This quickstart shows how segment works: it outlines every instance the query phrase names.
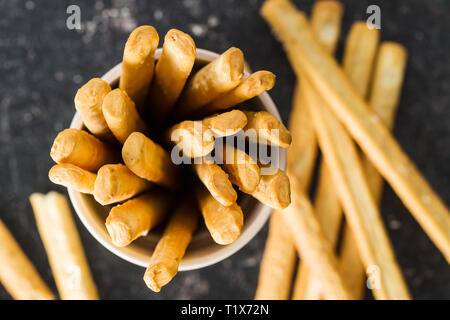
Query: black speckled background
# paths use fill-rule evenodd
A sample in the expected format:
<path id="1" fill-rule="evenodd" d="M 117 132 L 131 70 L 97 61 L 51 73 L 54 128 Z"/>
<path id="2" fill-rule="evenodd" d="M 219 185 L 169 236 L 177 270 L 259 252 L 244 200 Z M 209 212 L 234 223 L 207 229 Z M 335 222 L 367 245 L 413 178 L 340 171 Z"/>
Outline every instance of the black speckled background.
<path id="1" fill-rule="evenodd" d="M 48 151 L 57 132 L 68 126 L 74 113 L 73 98 L 77 88 L 94 76 L 99 76 L 121 60 L 123 47 L 129 33 L 134 27 L 143 24 L 155 25 L 161 37 L 173 26 L 191 34 L 199 47 L 222 52 L 232 45 L 241 48 L 252 68 L 272 70 L 277 76 L 277 83 L 271 94 L 286 122 L 291 106 L 291 99 L 295 78 L 281 47 L 258 12 L 262 1 L 222 0 L 146 1 L 142 0 L 89 1 L 58 1 L 48 0 L 21 1 L 9 0 L 0 2 L 0 216 L 11 230 L 46 281 L 56 290 L 27 198 L 31 192 L 53 190 L 66 191 L 50 183 L 46 175 L 52 163 Z M 378 4 L 382 11 L 382 40 L 400 41 L 409 51 L 408 69 L 394 134 L 447 205 L 450 204 L 450 69 L 449 57 L 450 2 L 443 0 L 421 0 L 369 1 L 354 0 L 345 2 L 344 35 L 352 21 L 365 18 L 368 4 Z M 76 218 L 79 231 L 102 299 L 250 299 L 254 296 L 267 227 L 243 249 L 225 261 L 204 269 L 179 274 L 160 294 L 150 293 L 142 280 L 144 270 L 118 258 L 98 244 Z M 414 299 L 450 299 L 450 268 L 443 258 L 390 188 L 385 188 L 381 209 L 400 263 Z M 78 32 L 66 29 L 66 7 L 77 3 L 81 9 L 83 30 Z M 309 12 L 312 1 L 296 1 L 296 5 Z M 0 285 L 0 300 L 11 298 Z"/>

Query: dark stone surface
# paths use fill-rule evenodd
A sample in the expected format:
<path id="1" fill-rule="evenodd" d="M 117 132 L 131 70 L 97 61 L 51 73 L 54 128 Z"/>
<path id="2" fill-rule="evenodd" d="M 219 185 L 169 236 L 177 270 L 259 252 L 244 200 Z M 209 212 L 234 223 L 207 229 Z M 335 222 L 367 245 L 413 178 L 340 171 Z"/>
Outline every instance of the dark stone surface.
<path id="1" fill-rule="evenodd" d="M 242 49 L 252 68 L 272 70 L 277 76 L 277 83 L 271 94 L 286 121 L 288 116 L 295 77 L 280 45 L 258 13 L 261 1 L 220 0 L 146 1 L 11 1 L 0 1 L 0 216 L 11 230 L 46 281 L 56 290 L 27 198 L 31 192 L 55 190 L 66 191 L 51 184 L 46 175 L 52 163 L 48 152 L 57 132 L 68 126 L 74 113 L 73 98 L 78 86 L 95 76 L 99 76 L 121 60 L 123 46 L 130 31 L 137 25 L 154 24 L 162 37 L 172 26 L 192 34 L 198 47 L 220 52 L 233 45 Z M 366 18 L 365 10 L 369 4 L 379 4 L 382 10 L 382 40 L 400 41 L 409 51 L 408 69 L 395 131 L 395 136 L 445 202 L 450 205 L 450 72 L 449 56 L 450 3 L 443 0 L 345 1 L 344 35 L 352 21 Z M 259 265 L 267 232 L 267 227 L 241 251 L 225 261 L 204 269 L 180 274 L 158 295 L 148 290 L 142 280 L 144 270 L 120 259 L 101 247 L 75 217 L 102 299 L 177 299 L 200 298 L 233 299 L 252 298 L 256 287 Z M 389 187 L 385 189 L 382 205 L 382 212 L 400 263 L 413 296 L 420 299 L 437 298 L 450 298 L 450 273 L 447 263 Z M 83 31 L 77 32 L 66 29 L 66 9 L 69 4 L 77 4 L 81 7 Z M 295 1 L 301 9 L 309 12 L 312 1 Z M 0 300 L 10 298 L 4 289 L 0 287 Z"/>

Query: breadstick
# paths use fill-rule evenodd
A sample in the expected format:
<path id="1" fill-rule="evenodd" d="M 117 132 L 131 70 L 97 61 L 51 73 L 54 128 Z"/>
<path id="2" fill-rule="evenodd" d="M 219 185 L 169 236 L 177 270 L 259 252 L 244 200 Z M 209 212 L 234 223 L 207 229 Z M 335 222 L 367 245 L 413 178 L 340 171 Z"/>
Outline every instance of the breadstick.
<path id="1" fill-rule="evenodd" d="M 0 281 L 11 296 L 17 300 L 51 300 L 55 298 L 53 294 L 41 277 L 33 265 L 2 221 L 0 219 L 0 259 L 1 263 L 0 268 Z"/>
<path id="2" fill-rule="evenodd" d="M 255 296 L 255 300 L 285 300 L 289 299 L 290 290 L 292 278 L 294 271 L 296 256 L 296 252 L 290 234 L 286 231 L 287 227 L 282 216 L 285 213 L 278 211 L 274 211 L 271 216 L 270 220 L 269 231 L 260 268 L 258 283 Z"/>
<path id="3" fill-rule="evenodd" d="M 134 102 L 130 98 L 126 92 L 120 89 L 113 90 L 105 96 L 102 107 L 104 117 L 111 131 L 119 142 L 123 144 L 130 134 L 135 131 L 140 132 L 146 135 L 149 135 L 149 129 L 138 113 Z"/>
<path id="4" fill-rule="evenodd" d="M 275 83 L 275 75 L 268 71 L 257 71 L 246 78 L 234 89 L 221 95 L 200 110 L 204 114 L 227 109 L 237 105 L 238 104 L 257 96 L 268 90 L 272 89 Z"/>
<path id="5" fill-rule="evenodd" d="M 54 141 L 50 154 L 52 158 L 56 163 L 61 164 L 69 163 L 91 172 L 95 172 L 104 164 L 117 162 L 118 156 L 105 144 L 87 132 L 79 129 L 70 128 L 64 130 L 58 134 Z"/>
<path id="6" fill-rule="evenodd" d="M 49 172 L 49 178 L 52 182 L 83 193 L 92 194 L 94 190 L 94 186 L 96 178 L 96 174 L 95 174 L 71 164 L 57 164 L 52 167 Z"/>
<path id="7" fill-rule="evenodd" d="M 202 120 L 202 122 L 207 128 L 211 130 L 216 138 L 223 137 L 235 134 L 241 130 L 245 127 L 248 121 L 246 116 L 243 111 L 237 110 L 233 110 L 228 112 L 208 117 Z"/>
<path id="8" fill-rule="evenodd" d="M 335 114 L 344 124 L 349 132 L 367 156 L 392 187 L 448 261 L 450 261 L 450 212 L 401 148 L 390 132 L 358 94 L 337 64 L 316 42 L 304 15 L 298 12 L 285 0 L 272 0 L 265 3 L 262 10 L 263 15 L 276 30 L 286 46 L 286 50 L 293 63 L 296 72 L 303 72 L 324 99 Z"/>
<path id="9" fill-rule="evenodd" d="M 317 38 L 322 46 L 329 52 L 333 54 L 336 48 L 341 30 L 341 25 L 344 8 L 342 4 L 338 1 L 333 1 L 326 0 L 322 1 L 316 1 L 313 6 L 311 14 L 311 25 Z"/>
<path id="10" fill-rule="evenodd" d="M 164 285 L 171 281 L 173 277 L 177 274 L 179 265 L 192 238 L 193 233 L 197 227 L 199 214 L 196 204 L 190 200 L 184 200 L 178 207 L 169 221 L 153 253 L 148 267 L 144 276 L 144 280 L 148 287 L 158 293 Z"/>
<path id="11" fill-rule="evenodd" d="M 343 60 L 345 72 L 354 83 L 358 83 L 356 88 L 362 96 L 366 96 L 372 72 L 375 56 L 377 51 L 379 35 L 378 30 L 374 29 L 369 29 L 364 22 L 356 22 L 352 26 L 347 38 Z M 342 219 L 342 210 L 333 179 L 325 161 L 321 161 L 320 176 L 315 199 L 314 208 L 316 213 L 327 236 L 333 247 L 335 247 L 338 240 L 338 234 Z M 310 299 L 320 299 L 320 286 L 314 282 L 319 281 L 310 276 L 306 279 L 299 279 L 299 285 L 306 286 L 302 288 L 297 289 Z M 342 275 L 351 277 L 345 279 L 351 290 L 354 299 L 361 299 L 363 285 L 358 290 L 355 285 L 350 284 L 355 280 L 364 277 L 365 273 L 363 267 L 359 270 L 353 270 L 355 274 L 347 273 Z M 300 296 L 296 297 L 300 299 L 304 298 Z"/>
<path id="12" fill-rule="evenodd" d="M 246 152 L 229 145 L 225 144 L 223 146 L 223 164 L 222 166 L 224 170 L 229 176 L 230 181 L 237 186 L 242 191 L 250 194 L 255 191 L 260 181 L 261 176 L 260 173 L 260 169 L 258 165 Z"/>
<path id="13" fill-rule="evenodd" d="M 94 197 L 99 204 L 106 205 L 123 201 L 131 198 L 138 194 L 143 192 L 151 188 L 152 183 L 135 175 L 131 170 L 122 164 L 111 164 L 102 166 L 99 170 L 96 178 L 93 193 Z"/>
<path id="14" fill-rule="evenodd" d="M 144 236 L 154 227 L 162 221 L 170 209 L 170 198 L 167 193 L 157 190 L 151 191 L 112 208 L 106 220 L 105 224 L 112 241 L 116 246 L 121 247 L 129 245 L 133 241 L 140 236 Z"/>
<path id="15" fill-rule="evenodd" d="M 252 142 L 260 143 L 287 148 L 291 143 L 291 134 L 281 122 L 268 112 L 264 111 L 257 112 L 253 112 L 245 111 L 248 121 L 244 131 L 253 130 L 256 134 L 255 138 L 259 141 L 254 141 Z"/>
<path id="16" fill-rule="evenodd" d="M 283 170 L 277 169 L 276 173 L 271 175 L 261 175 L 260 181 L 255 191 L 250 194 L 262 203 L 266 205 L 275 209 L 283 210 L 289 205 L 291 201 L 290 196 L 290 187 L 289 180 L 287 176 Z"/>
<path id="17" fill-rule="evenodd" d="M 107 82 L 99 78 L 93 78 L 81 87 L 77 92 L 74 101 L 76 110 L 80 115 L 84 123 L 88 130 L 101 139 L 104 139 L 110 141 L 114 141 L 114 137 L 109 129 L 102 113 L 102 105 L 104 97 L 111 91 L 111 88 Z"/>
<path id="18" fill-rule="evenodd" d="M 122 150 L 122 155 L 125 165 L 135 174 L 140 177 L 172 189 L 176 189 L 177 181 L 178 169 L 172 162 L 169 154 L 163 148 L 141 133 L 137 132 L 133 132 L 127 139 L 124 144 Z"/>
<path id="19" fill-rule="evenodd" d="M 198 71 L 187 83 L 185 88 L 177 104 L 176 114 L 180 115 L 193 112 L 212 101 L 221 94 L 229 91 L 234 88 L 240 83 L 243 76 L 244 64 L 244 59 L 242 51 L 240 49 L 232 47 L 217 58 Z"/>
<path id="20" fill-rule="evenodd" d="M 224 206 L 229 206 L 236 202 L 237 198 L 237 194 L 232 185 L 227 175 L 220 166 L 214 163 L 207 163 L 203 161 L 199 164 L 194 164 L 194 168 L 197 175 L 206 188 L 207 188 L 213 197 Z"/>
<path id="21" fill-rule="evenodd" d="M 35 193 L 30 196 L 30 201 L 33 208 L 38 229 L 43 242 L 61 299 L 66 300 L 94 300 L 99 299 L 97 289 L 92 277 L 84 252 L 66 197 L 61 194 L 52 191 L 45 195 L 43 194 Z"/>
<path id="22" fill-rule="evenodd" d="M 175 145 L 182 151 L 184 156 L 192 158 L 207 156 L 214 148 L 214 136 L 207 126 L 200 121 L 194 121 L 186 120 L 171 127 L 166 134 L 166 140 Z"/>
<path id="23" fill-rule="evenodd" d="M 154 70 L 154 53 L 158 45 L 159 39 L 157 32 L 153 26 L 140 26 L 131 33 L 126 43 L 124 50 L 122 66 L 122 71 L 119 84 L 119 88 L 125 91 L 136 104 L 139 111 L 143 111 L 146 101 L 149 89 L 152 81 Z"/>
<path id="24" fill-rule="evenodd" d="M 154 77 L 150 91 L 149 96 L 153 114 L 159 119 L 164 120 L 172 109 L 176 101 L 180 95 L 194 64 L 196 55 L 196 47 L 192 38 L 187 34 L 176 29 L 170 29 L 165 37 L 161 56 L 156 64 Z"/>
<path id="25" fill-rule="evenodd" d="M 212 196 L 202 185 L 197 188 L 197 198 L 204 220 L 205 224 L 213 239 L 217 243 L 223 245 L 231 244 L 233 242 L 240 236 L 243 225 L 243 214 L 241 208 L 235 202 L 230 206 L 225 207 Z"/>

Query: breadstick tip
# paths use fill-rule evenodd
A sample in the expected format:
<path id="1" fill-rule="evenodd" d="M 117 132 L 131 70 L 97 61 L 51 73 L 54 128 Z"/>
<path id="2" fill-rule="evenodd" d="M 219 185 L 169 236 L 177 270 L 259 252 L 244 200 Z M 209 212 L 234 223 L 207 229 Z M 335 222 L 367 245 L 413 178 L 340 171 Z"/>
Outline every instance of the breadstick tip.
<path id="1" fill-rule="evenodd" d="M 128 39 L 125 46 L 124 53 L 124 57 L 126 57 L 127 61 L 131 63 L 140 61 L 154 51 L 158 45 L 159 37 L 155 28 L 151 26 L 140 26 L 133 30 Z"/>

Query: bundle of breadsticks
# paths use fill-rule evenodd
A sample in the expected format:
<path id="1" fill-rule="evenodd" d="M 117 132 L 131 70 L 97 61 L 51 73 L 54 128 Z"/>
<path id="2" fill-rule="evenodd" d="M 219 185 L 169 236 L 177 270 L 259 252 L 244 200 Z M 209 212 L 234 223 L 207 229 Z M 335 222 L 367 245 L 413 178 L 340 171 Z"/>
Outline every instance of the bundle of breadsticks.
<path id="1" fill-rule="evenodd" d="M 75 97 L 75 107 L 82 119 L 86 130 L 71 128 L 63 130 L 55 138 L 50 154 L 57 164 L 50 169 L 48 178 L 55 183 L 92 196 L 102 205 L 113 205 L 105 222 L 106 228 L 113 244 L 120 247 L 129 245 L 138 238 L 145 236 L 159 225 L 166 224 L 163 233 L 153 253 L 144 277 L 147 287 L 157 292 L 173 278 L 198 225 L 200 212 L 213 241 L 222 245 L 231 244 L 240 236 L 244 221 L 243 213 L 238 203 L 238 192 L 250 195 L 268 206 L 282 210 L 290 204 L 290 185 L 286 174 L 281 170 L 264 171 L 269 164 L 265 160 L 253 157 L 246 150 L 250 145 L 286 148 L 291 144 L 291 134 L 276 117 L 265 111 L 249 111 L 241 104 L 274 87 L 275 75 L 268 71 L 260 71 L 250 74 L 244 72 L 244 57 L 241 50 L 232 47 L 204 66 L 196 64 L 196 45 L 189 35 L 173 28 L 165 35 L 160 58 L 155 60 L 155 52 L 160 38 L 152 26 L 140 26 L 131 33 L 125 45 L 120 80 L 117 89 L 98 77 L 91 79 L 78 90 Z M 244 132 L 244 148 L 237 147 L 232 141 Z"/>
<path id="2" fill-rule="evenodd" d="M 292 203 L 284 212 L 277 210 L 271 217 L 269 233 L 260 271 L 256 299 L 363 299 L 365 283 L 376 299 L 409 299 L 410 295 L 379 212 L 379 205 L 384 177 L 446 259 L 450 262 L 450 215 L 448 209 L 403 151 L 391 133 L 404 77 L 407 55 L 406 50 L 399 44 L 391 42 L 379 42 L 379 30 L 365 22 L 354 22 L 346 40 L 342 67 L 332 56 L 339 38 L 343 8 L 339 1 L 318 1 L 314 4 L 310 20 L 288 0 L 265 0 L 260 13 L 281 41 L 298 79 L 294 96 L 290 124 L 293 142 L 288 151 L 287 173 L 291 181 Z M 315 196 L 312 203 L 308 197 L 311 178 L 316 162 L 318 146 L 322 153 Z M 337 248 L 341 224 L 345 217 L 341 246 Z M 300 259 L 294 282 L 297 251 Z"/>

